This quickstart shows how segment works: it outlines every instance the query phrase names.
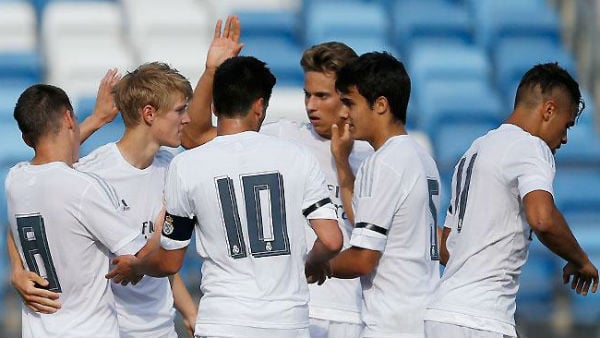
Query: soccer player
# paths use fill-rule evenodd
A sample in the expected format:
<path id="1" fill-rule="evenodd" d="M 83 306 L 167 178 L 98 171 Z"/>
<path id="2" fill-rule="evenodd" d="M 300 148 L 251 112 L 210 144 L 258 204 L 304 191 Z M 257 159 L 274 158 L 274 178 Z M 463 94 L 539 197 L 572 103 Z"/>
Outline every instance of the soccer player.
<path id="1" fill-rule="evenodd" d="M 360 337 L 411 337 L 420 338 L 424 336 L 423 318 L 426 304 L 439 278 L 436 214 L 439 203 L 439 175 L 434 159 L 405 131 L 406 113 L 411 88 L 410 79 L 402 63 L 388 53 L 367 53 L 341 69 L 335 86 L 341 93 L 341 100 L 349 109 L 348 124 L 342 128 L 334 127 L 333 149 L 343 190 L 349 191 L 343 201 L 354 227 L 350 241 L 351 246 L 330 261 L 326 270 L 329 276 L 340 278 L 361 278 L 363 295 L 362 317 L 366 325 Z M 348 177 L 352 175 L 348 163 L 349 145 L 352 138 L 367 141 L 376 151 L 363 162 L 358 171 L 354 185 Z"/>
<path id="2" fill-rule="evenodd" d="M 79 126 L 69 99 L 63 90 L 54 86 L 39 84 L 30 87 L 23 92 L 17 102 L 14 113 L 25 142 L 35 150 L 32 161 L 19 163 L 11 169 L 6 179 L 6 190 L 10 228 L 15 239 L 20 257 L 30 271 L 34 271 L 48 282 L 46 287 L 50 290 L 61 293 L 61 311 L 51 314 L 36 313 L 26 306 L 22 308 L 22 337 L 86 337 L 92 333 L 97 337 L 119 337 L 119 332 L 111 289 L 101 273 L 109 268 L 109 252 L 116 254 L 134 254 L 144 247 L 145 241 L 138 232 L 123 225 L 131 223 L 132 219 L 125 200 L 106 182 L 97 176 L 76 171 L 72 167 L 78 156 L 80 137 Z"/>
<path id="3" fill-rule="evenodd" d="M 275 78 L 263 62 L 251 57 L 233 57 L 221 64 L 215 72 L 213 92 L 217 126 L 217 137 L 204 145 L 180 154 L 171 162 L 166 183 L 166 216 L 161 239 L 161 247 L 141 260 L 131 256 L 114 260 L 118 266 L 106 276 L 124 284 L 139 274 L 161 275 L 178 271 L 195 226 L 198 252 L 203 259 L 201 288 L 203 294 L 199 306 L 195 334 L 202 337 L 308 337 L 308 289 L 304 273 L 334 256 L 341 248 L 342 238 L 322 173 L 315 158 L 299 145 L 256 133 L 264 119 Z M 317 239 L 308 254 L 305 236 L 306 218 L 317 235 Z"/>
<path id="4" fill-rule="evenodd" d="M 525 73 L 518 87 L 513 111 L 504 124 L 475 141 L 460 160 L 454 171 L 451 203 L 445 225 L 451 230 L 447 240 L 450 256 L 446 268 L 426 313 L 426 337 L 516 337 L 514 314 L 516 308 L 515 299 L 519 285 L 518 277 L 525 262 L 533 231 L 545 246 L 568 262 L 562 271 L 565 284 L 572 278 L 571 287 L 585 296 L 589 289 L 596 293 L 598 285 L 598 271 L 578 244 L 566 222 L 554 203 L 552 184 L 555 173 L 554 153 L 567 141 L 567 129 L 573 126 L 582 109 L 581 94 L 577 82 L 563 69 L 554 62 L 535 66 Z"/>
<path id="5" fill-rule="evenodd" d="M 259 132 L 302 144 L 310 150 L 317 159 L 325 175 L 331 199 L 337 209 L 338 222 L 343 235 L 345 248 L 349 246 L 349 235 L 353 229 L 343 208 L 340 195 L 340 186 L 330 149 L 331 125 L 343 125 L 348 115 L 347 110 L 341 102 L 335 87 L 336 73 L 344 65 L 357 58 L 356 53 L 347 45 L 337 42 L 328 42 L 311 47 L 305 51 L 300 62 L 304 72 L 304 86 L 306 110 L 310 123 L 300 123 L 283 120 L 263 125 Z M 362 322 L 360 317 L 361 295 L 360 281 L 356 279 L 343 280 L 334 279 L 323 285 L 309 285 L 310 293 L 310 332 L 312 338 L 357 338 L 362 330 Z M 189 110 L 192 121 L 186 126 L 182 140 L 183 146 L 189 148 L 207 142 L 216 136 L 216 128 L 212 126 L 211 100 L 211 90 L 214 67 L 207 67 L 196 88 Z M 355 172 L 362 161 L 373 152 L 369 144 L 363 141 L 354 142 L 350 158 L 351 169 Z M 311 246 L 315 239 L 314 233 L 309 229 L 306 233 L 307 245 Z"/>

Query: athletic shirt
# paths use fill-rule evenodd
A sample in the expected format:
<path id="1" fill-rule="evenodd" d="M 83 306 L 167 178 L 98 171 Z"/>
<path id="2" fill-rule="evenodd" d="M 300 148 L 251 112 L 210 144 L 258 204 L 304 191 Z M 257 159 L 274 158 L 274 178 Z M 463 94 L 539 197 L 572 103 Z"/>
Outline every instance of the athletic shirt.
<path id="1" fill-rule="evenodd" d="M 527 193 L 536 190 L 543 190 L 552 193 L 552 183 L 555 173 L 554 158 L 548 146 L 539 138 L 533 136 L 515 125 L 504 124 L 475 141 L 456 166 L 453 181 L 451 204 L 445 225 L 453 230 L 448 239 L 451 244 L 448 264 L 427 312 L 426 319 L 495 332 L 516 337 L 514 317 L 515 299 L 519 284 L 518 277 L 525 262 L 531 237 L 531 231 L 525 216 L 522 200 Z"/>
<path id="2" fill-rule="evenodd" d="M 120 225 L 132 222 L 129 211 L 121 201 L 123 200 L 110 185 L 97 176 L 79 172 L 58 161 L 36 166 L 23 162 L 10 169 L 5 182 L 10 227 L 23 262 L 33 271 L 50 280 L 59 282 L 50 284 L 53 291 L 61 292 L 60 297 L 61 309 L 53 314 L 42 314 L 34 312 L 22 305 L 22 337 L 88 337 L 93 333 L 94 337 L 120 337 L 112 292 L 109 286 L 110 281 L 104 277 L 109 270 L 109 252 L 119 255 L 136 254 L 146 243 L 137 232 Z"/>
<path id="3" fill-rule="evenodd" d="M 159 150 L 150 166 L 144 169 L 138 169 L 125 160 L 115 143 L 110 143 L 98 148 L 82 159 L 76 164 L 76 170 L 93 173 L 101 177 L 113 185 L 126 202 L 129 212 L 135 218 L 135 222 L 119 225 L 140 233 L 148 241 L 154 233 L 154 223 L 163 208 L 163 198 L 165 178 L 168 165 L 173 156 L 168 150 Z M 121 337 L 125 338 L 134 337 L 166 337 L 175 335 L 173 298 L 170 283 L 167 277 L 159 278 L 145 276 L 134 286 L 130 285 L 125 286 L 115 283 L 110 283 L 115 297 Z"/>
<path id="4" fill-rule="evenodd" d="M 349 238 L 353 228 L 344 210 L 340 196 L 340 190 L 335 162 L 330 150 L 331 141 L 320 136 L 314 131 L 310 123 L 302 123 L 284 120 L 263 125 L 260 132 L 299 143 L 306 147 L 316 157 L 325 176 L 331 199 L 337 209 L 338 221 L 343 237 L 343 249 L 350 247 Z M 359 279 L 339 279 L 333 278 L 328 280 L 322 285 L 313 284 L 309 285 L 310 296 L 309 309 L 311 318 L 361 324 L 360 314 L 362 299 L 362 293 Z M 373 148 L 365 141 L 355 141 L 349 160 L 352 169 L 354 173 L 365 158 L 373 153 Z M 306 229 L 307 244 L 310 248 L 316 239 L 315 233 L 310 229 Z"/>
<path id="5" fill-rule="evenodd" d="M 439 203 L 439 174 L 435 163 L 429 154 L 408 135 L 390 137 L 373 155 L 363 162 L 357 174 L 354 187 L 353 206 L 355 213 L 355 225 L 350 242 L 351 246 L 378 251 L 382 254 L 377 267 L 371 274 L 362 277 L 363 303 L 362 316 L 366 326 L 361 337 L 424 337 L 424 317 L 425 307 L 439 279 L 435 217 Z"/>
<path id="6" fill-rule="evenodd" d="M 177 155 L 171 164 L 167 178 L 166 193 L 167 213 L 182 217 L 197 217 L 196 250 L 203 259 L 201 289 L 203 296 L 200 301 L 195 331 L 207 336 L 217 335 L 201 325 L 218 324 L 280 329 L 308 328 L 308 290 L 304 269 L 307 249 L 304 229 L 310 226 L 302 213 L 329 197 L 324 178 L 317 162 L 309 152 L 298 145 L 269 136 L 248 131 L 237 134 L 217 137 L 204 145 Z M 335 210 L 330 203 L 318 209 L 327 209 L 323 218 L 335 219 Z"/>

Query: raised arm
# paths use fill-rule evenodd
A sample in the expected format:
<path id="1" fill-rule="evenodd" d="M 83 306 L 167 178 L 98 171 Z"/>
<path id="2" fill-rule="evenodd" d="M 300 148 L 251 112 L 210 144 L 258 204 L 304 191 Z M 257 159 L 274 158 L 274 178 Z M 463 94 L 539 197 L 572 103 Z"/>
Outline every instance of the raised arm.
<path id="1" fill-rule="evenodd" d="M 536 190 L 526 194 L 523 200 L 527 221 L 542 243 L 546 246 L 553 252 L 568 261 L 563 270 L 563 281 L 566 285 L 572 277 L 571 288 L 575 290 L 579 294 L 587 295 L 590 286 L 593 293 L 597 291 L 599 282 L 598 271 L 589 259 L 587 255 L 579 245 L 571 231 L 566 221 L 560 212 L 556 207 L 552 196 L 549 192 L 541 190 Z"/>
<path id="2" fill-rule="evenodd" d="M 244 45 L 239 43 L 241 26 L 238 17 L 234 15 L 227 18 L 223 30 L 222 27 L 222 20 L 218 20 L 216 24 L 213 40 L 207 54 L 206 67 L 197 84 L 191 101 L 188 110 L 191 120 L 192 121 L 184 126 L 182 132 L 182 144 L 184 148 L 189 149 L 203 144 L 213 139 L 216 135 L 216 129 L 212 124 L 212 89 L 215 71 L 217 67 L 227 59 L 238 55 Z"/>
<path id="3" fill-rule="evenodd" d="M 118 112 L 118 111 L 114 103 L 112 92 L 113 87 L 120 81 L 121 75 L 116 68 L 113 68 L 108 70 L 100 83 L 93 113 L 82 122 L 80 126 L 80 143 L 82 143 L 97 130 L 114 120 Z"/>
<path id="4" fill-rule="evenodd" d="M 354 224 L 354 214 L 352 206 L 352 198 L 354 187 L 354 183 L 355 177 L 352 171 L 349 161 L 349 157 L 352 150 L 354 141 L 350 134 L 349 125 L 345 124 L 341 130 L 336 124 L 332 124 L 331 151 L 335 161 L 337 174 L 340 187 L 340 195 L 345 213 L 352 224 Z"/>
<path id="5" fill-rule="evenodd" d="M 60 309 L 59 294 L 42 288 L 48 285 L 48 281 L 35 273 L 24 269 L 21 258 L 16 247 L 12 233 L 9 228 L 7 235 L 7 246 L 11 268 L 11 283 L 21 297 L 25 305 L 32 311 L 47 314 L 54 313 Z"/>

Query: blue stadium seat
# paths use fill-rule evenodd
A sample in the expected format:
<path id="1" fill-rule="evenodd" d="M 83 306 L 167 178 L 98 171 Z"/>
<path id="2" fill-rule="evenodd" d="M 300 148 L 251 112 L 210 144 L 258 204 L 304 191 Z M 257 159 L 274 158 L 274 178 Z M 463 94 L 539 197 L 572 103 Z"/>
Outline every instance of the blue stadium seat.
<path id="1" fill-rule="evenodd" d="M 562 168 L 567 167 L 588 167 L 595 168 L 600 174 L 600 134 L 595 129 L 577 125 L 568 130 L 568 141 L 566 145 L 562 145 L 556 154 L 556 164 Z"/>
<path id="2" fill-rule="evenodd" d="M 17 125 L 13 117 L 14 109 L 17 101 L 20 95 L 27 86 L 23 82 L 23 84 L 4 83 L 5 82 L 0 81 L 0 124 L 4 124 Z"/>
<path id="3" fill-rule="evenodd" d="M 487 81 L 491 78 L 492 68 L 491 62 L 483 50 L 474 46 L 450 45 L 440 45 L 427 43 L 413 47 L 408 59 L 408 70 L 415 86 L 433 79 L 474 79 L 482 81 Z"/>
<path id="4" fill-rule="evenodd" d="M 557 206 L 564 213 L 595 212 L 600 214 L 600 176 L 597 168 L 565 168 L 558 168 L 554 183 L 554 195 Z"/>
<path id="5" fill-rule="evenodd" d="M 561 46 L 542 38 L 510 38 L 499 42 L 493 54 L 493 59 L 495 66 L 495 73 L 496 83 L 501 91 L 511 101 L 514 97 L 519 81 L 526 71 L 536 64 L 548 62 L 557 62 L 571 74 L 575 75 L 576 70 L 574 60 L 571 54 Z"/>
<path id="6" fill-rule="evenodd" d="M 454 167 L 460 158 L 475 139 L 486 134 L 490 130 L 499 127 L 495 124 L 487 123 L 476 124 L 472 122 L 467 124 L 450 124 L 441 126 L 435 133 L 429 135 L 433 142 L 435 153 L 435 157 L 439 170 L 444 173 L 451 172 Z"/>
<path id="7" fill-rule="evenodd" d="M 388 19 L 382 6 L 377 3 L 372 3 L 355 1 L 345 2 L 341 5 L 336 2 L 323 1 L 325 2 L 312 2 L 309 7 L 305 8 L 304 18 L 305 36 L 305 46 L 308 47 L 326 41 L 337 40 L 345 43 L 345 38 L 355 38 L 362 37 L 379 38 L 387 36 L 389 26 Z"/>
<path id="8" fill-rule="evenodd" d="M 38 52 L 34 50 L 35 51 L 17 52 L 0 52 L 0 81 L 25 82 L 31 84 L 42 82 L 43 74 L 41 62 Z"/>
<path id="9" fill-rule="evenodd" d="M 10 167 L 6 166 L 2 166 L 0 169 L 0 225 L 0 229 L 4 229 L 8 225 L 7 210 L 7 201 L 5 193 L 5 180 L 8 173 Z M 1 240 L 2 244 L 4 244 L 5 240 Z"/>
<path id="10" fill-rule="evenodd" d="M 560 24 L 558 16 L 553 9 L 548 6 L 548 4 L 538 1 L 508 0 L 498 1 L 483 0 L 479 1 L 471 1 L 474 10 L 475 20 L 476 42 L 487 50 L 492 51 L 497 44 L 504 38 L 529 37 L 543 37 L 553 42 L 558 45 L 560 44 Z"/>
<path id="11" fill-rule="evenodd" d="M 571 307 L 571 311 L 573 315 L 573 321 L 578 325 L 596 325 L 600 319 L 600 294 L 589 292 L 587 296 L 578 295 L 575 291 L 571 290 L 570 292 Z M 596 222 L 595 227 L 577 228 L 572 230 L 580 245 L 586 252 L 591 260 L 596 266 L 600 265 L 600 229 L 597 228 L 598 222 Z"/>
<path id="12" fill-rule="evenodd" d="M 297 41 L 298 20 L 297 13 L 291 10 L 280 9 L 276 10 L 252 10 L 254 11 L 244 10 L 238 11 L 237 14 L 243 26 L 243 39 L 250 38 L 281 38 L 288 39 L 292 41 Z"/>
<path id="13" fill-rule="evenodd" d="M 115 142 L 119 140 L 122 136 L 125 130 L 124 125 L 119 114 L 119 117 L 112 122 L 104 126 L 93 134 L 81 145 L 80 150 L 80 158 L 88 154 L 95 149 L 101 146 L 110 142 Z"/>
<path id="14" fill-rule="evenodd" d="M 286 39 L 270 38 L 251 38 L 242 40 L 245 46 L 241 54 L 254 56 L 267 63 L 269 67 L 277 79 L 277 86 L 297 86 L 301 87 L 303 84 L 303 73 L 300 65 L 300 61 L 302 54 L 302 50 L 300 46 Z"/>
<path id="15" fill-rule="evenodd" d="M 8 124 L 4 123 L 0 125 L 0 143 L 2 146 L 2 150 L 0 153 L 0 167 L 8 167 L 12 166 L 18 162 L 30 160 L 33 156 L 33 150 L 26 145 L 22 139 L 21 134 L 15 122 Z"/>
<path id="16" fill-rule="evenodd" d="M 458 78 L 454 80 L 433 80 L 425 82 L 423 86 L 418 86 L 416 93 L 418 105 L 418 112 L 415 117 L 418 122 L 416 126 L 431 135 L 443 126 L 456 123 L 465 124 L 480 124 L 499 125 L 505 116 L 507 109 L 503 108 L 501 97 L 497 92 L 487 81 L 473 80 L 463 80 Z"/>
<path id="17" fill-rule="evenodd" d="M 415 42 L 422 41 L 435 41 L 436 44 L 446 41 L 453 43 L 460 43 L 469 44 L 473 42 L 472 21 L 469 14 L 464 6 L 459 5 L 443 0 L 432 0 L 428 1 L 418 0 L 409 0 L 407 1 L 399 1 L 391 8 L 392 14 L 392 36 L 394 45 L 406 55 L 408 51 Z"/>

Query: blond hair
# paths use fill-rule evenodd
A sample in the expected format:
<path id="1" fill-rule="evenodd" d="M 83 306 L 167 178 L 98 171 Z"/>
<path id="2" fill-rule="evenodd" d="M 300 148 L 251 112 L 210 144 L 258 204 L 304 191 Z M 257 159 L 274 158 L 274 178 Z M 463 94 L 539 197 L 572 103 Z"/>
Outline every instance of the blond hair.
<path id="1" fill-rule="evenodd" d="M 171 108 L 176 102 L 178 95 L 183 95 L 186 99 L 190 99 L 194 93 L 188 80 L 175 69 L 164 63 L 156 62 L 145 63 L 132 72 L 128 72 L 113 89 L 114 99 L 117 107 L 121 113 L 126 127 L 131 127 L 137 125 L 141 120 L 140 110 L 147 105 L 151 105 L 158 111 L 163 111 Z"/>
<path id="2" fill-rule="evenodd" d="M 333 42 L 327 42 L 312 46 L 312 47 L 304 51 L 303 55 L 300 62 L 304 72 L 312 71 L 325 73 L 326 72 L 331 72 L 336 73 L 344 66 L 352 61 L 356 60 L 358 56 L 355 51 L 344 43 L 332 41 Z"/>

